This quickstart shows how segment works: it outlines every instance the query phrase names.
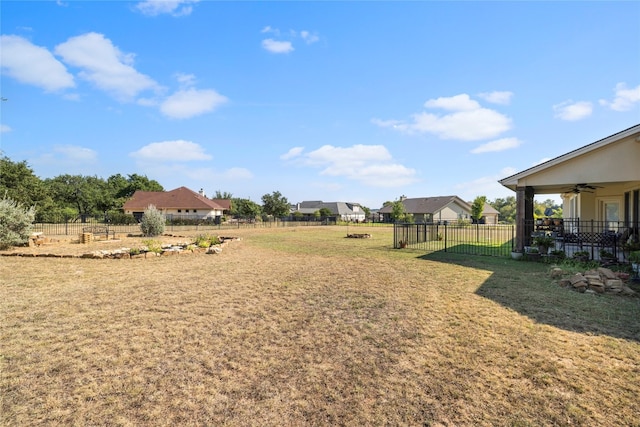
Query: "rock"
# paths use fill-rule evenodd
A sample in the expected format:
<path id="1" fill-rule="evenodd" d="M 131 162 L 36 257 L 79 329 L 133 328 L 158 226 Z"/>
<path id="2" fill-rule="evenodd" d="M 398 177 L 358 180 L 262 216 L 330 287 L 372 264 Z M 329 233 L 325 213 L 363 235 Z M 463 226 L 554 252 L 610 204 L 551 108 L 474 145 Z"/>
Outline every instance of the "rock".
<path id="1" fill-rule="evenodd" d="M 615 279 L 617 278 L 615 273 L 610 269 L 609 268 L 599 267 L 598 270 L 599 275 L 604 277 L 608 279 Z"/>
<path id="2" fill-rule="evenodd" d="M 581 282 L 585 282 L 585 287 L 586 285 L 586 279 L 582 274 L 578 273 L 572 276 L 568 279 L 572 285 L 576 285 L 574 284 Z"/>
<path id="3" fill-rule="evenodd" d="M 206 252 L 208 254 L 218 254 L 222 252 L 222 248 L 221 248 L 217 246 L 212 246 L 208 248 Z"/>
<path id="4" fill-rule="evenodd" d="M 571 282 L 567 279 L 562 279 L 557 283 L 562 287 L 567 287 L 571 286 Z"/>
<path id="5" fill-rule="evenodd" d="M 594 284 L 590 284 L 588 288 L 589 289 L 593 290 L 598 293 L 601 294 L 605 292 L 604 284 L 600 284 L 598 285 Z"/>
<path id="6" fill-rule="evenodd" d="M 558 279 L 562 277 L 563 272 L 564 271 L 560 268 L 557 267 L 552 269 L 550 274 L 552 279 Z"/>
<path id="7" fill-rule="evenodd" d="M 608 289 L 620 289 L 623 287 L 623 283 L 621 280 L 617 279 L 605 279 L 605 288 Z"/>
<path id="8" fill-rule="evenodd" d="M 588 285 L 586 281 L 580 281 L 572 283 L 572 287 L 578 289 L 583 288 L 581 289 L 586 289 Z"/>

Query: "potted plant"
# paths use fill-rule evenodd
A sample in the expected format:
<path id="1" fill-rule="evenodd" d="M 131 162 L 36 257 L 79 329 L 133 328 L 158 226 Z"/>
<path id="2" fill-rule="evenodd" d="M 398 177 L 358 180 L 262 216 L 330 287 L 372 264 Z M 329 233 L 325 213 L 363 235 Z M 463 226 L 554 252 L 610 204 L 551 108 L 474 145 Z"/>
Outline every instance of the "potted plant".
<path id="1" fill-rule="evenodd" d="M 537 261 L 539 261 L 541 256 L 538 248 L 533 247 L 531 248 L 530 248 L 526 255 L 528 260 Z"/>
<path id="2" fill-rule="evenodd" d="M 600 259 L 603 261 L 611 261 L 616 259 L 615 255 L 611 252 L 604 249 L 602 249 L 599 251 Z"/>
<path id="3" fill-rule="evenodd" d="M 588 251 L 582 250 L 584 251 L 578 251 L 573 254 L 573 258 L 578 261 L 581 262 L 585 262 L 589 261 L 590 256 Z"/>
<path id="4" fill-rule="evenodd" d="M 523 253 L 522 251 L 515 249 L 511 251 L 511 258 L 517 260 L 522 258 L 524 254 Z"/>
<path id="5" fill-rule="evenodd" d="M 551 257 L 554 259 L 560 260 L 564 260 L 566 256 L 565 252 L 562 250 L 552 250 L 550 253 L 550 257 Z"/>
<path id="6" fill-rule="evenodd" d="M 638 251 L 634 251 L 630 252 L 629 259 L 631 265 L 636 277 L 640 276 L 640 250 L 636 250 Z"/>
<path id="7" fill-rule="evenodd" d="M 551 236 L 547 235 L 542 235 L 544 236 L 538 236 L 534 238 L 533 243 L 534 245 L 538 246 L 538 249 L 541 254 L 548 254 L 549 248 L 553 246 L 554 246 L 554 240 Z"/>

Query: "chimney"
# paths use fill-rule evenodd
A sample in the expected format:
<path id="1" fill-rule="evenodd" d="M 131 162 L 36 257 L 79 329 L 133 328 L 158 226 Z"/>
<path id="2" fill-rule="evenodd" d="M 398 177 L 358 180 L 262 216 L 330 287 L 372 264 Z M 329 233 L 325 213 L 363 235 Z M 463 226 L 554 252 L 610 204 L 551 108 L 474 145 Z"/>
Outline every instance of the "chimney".
<path id="1" fill-rule="evenodd" d="M 202 187 L 199 191 L 199 194 L 204 197 L 206 197 L 205 193 L 203 188 Z"/>
<path id="2" fill-rule="evenodd" d="M 401 202 L 407 199 L 408 198 L 404 195 L 402 195 L 401 197 L 400 195 L 400 200 Z"/>

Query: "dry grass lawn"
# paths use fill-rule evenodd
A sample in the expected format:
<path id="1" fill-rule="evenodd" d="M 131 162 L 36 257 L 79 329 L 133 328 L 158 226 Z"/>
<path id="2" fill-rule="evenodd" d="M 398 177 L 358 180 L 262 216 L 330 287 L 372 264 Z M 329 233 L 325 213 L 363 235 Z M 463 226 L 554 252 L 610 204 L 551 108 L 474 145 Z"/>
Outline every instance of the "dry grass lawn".
<path id="1" fill-rule="evenodd" d="M 548 266 L 488 257 L 468 257 L 391 249 L 391 229 L 358 229 L 373 235 L 373 239 L 345 239 L 346 230 L 337 226 L 293 229 L 239 230 L 223 234 L 243 237 L 218 255 L 193 254 L 144 260 L 106 260 L 51 258 L 0 257 L 0 415 L 2 425 L 233 426 L 408 425 L 459 426 L 640 426 L 640 297 L 593 296 L 569 292 L 553 284 L 547 274 Z M 24 251 L 80 250 L 76 244 Z M 118 246 L 133 246 L 124 240 Z"/>

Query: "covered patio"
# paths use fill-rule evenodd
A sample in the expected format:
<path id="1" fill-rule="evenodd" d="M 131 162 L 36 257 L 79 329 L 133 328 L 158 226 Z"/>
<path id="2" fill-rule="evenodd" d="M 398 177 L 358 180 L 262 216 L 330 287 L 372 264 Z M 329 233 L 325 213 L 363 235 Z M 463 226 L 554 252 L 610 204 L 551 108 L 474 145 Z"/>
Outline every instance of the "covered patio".
<path id="1" fill-rule="evenodd" d="M 640 214 L 640 124 L 632 127 L 500 180 L 501 184 L 516 192 L 516 225 L 515 250 L 524 251 L 525 246 L 530 246 L 534 237 L 543 233 L 554 237 L 558 248 L 568 249 L 588 247 L 593 254 L 592 259 L 598 259 L 603 249 L 616 254 L 620 260 L 624 259 L 623 243 L 638 239 Z M 534 216 L 534 196 L 559 193 L 562 199 L 563 215 L 561 226 L 541 225 Z"/>

